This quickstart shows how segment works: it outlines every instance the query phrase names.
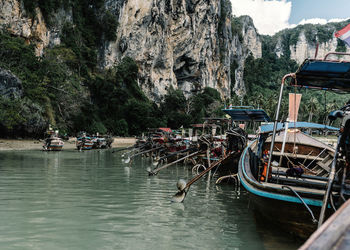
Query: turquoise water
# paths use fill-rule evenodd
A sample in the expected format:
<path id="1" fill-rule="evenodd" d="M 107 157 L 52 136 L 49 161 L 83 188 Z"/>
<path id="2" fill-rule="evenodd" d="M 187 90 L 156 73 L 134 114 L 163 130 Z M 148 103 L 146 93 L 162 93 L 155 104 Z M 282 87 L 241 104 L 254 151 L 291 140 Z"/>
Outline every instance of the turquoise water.
<path id="1" fill-rule="evenodd" d="M 224 184 L 216 187 L 212 180 L 209 184 L 206 178 L 193 185 L 183 204 L 177 204 L 169 202 L 176 191 L 176 182 L 179 178 L 190 179 L 192 175 L 188 168 L 181 165 L 171 167 L 150 178 L 145 170 L 151 163 L 148 159 L 139 157 L 130 168 L 122 163 L 120 153 L 114 153 L 110 150 L 80 152 L 74 151 L 50 152 L 32 151 L 0 152 L 0 249 L 295 249 L 299 246 L 287 235 L 269 231 L 256 225 L 252 211 L 248 207 L 248 196 L 244 191 L 236 192 L 232 185 Z"/>

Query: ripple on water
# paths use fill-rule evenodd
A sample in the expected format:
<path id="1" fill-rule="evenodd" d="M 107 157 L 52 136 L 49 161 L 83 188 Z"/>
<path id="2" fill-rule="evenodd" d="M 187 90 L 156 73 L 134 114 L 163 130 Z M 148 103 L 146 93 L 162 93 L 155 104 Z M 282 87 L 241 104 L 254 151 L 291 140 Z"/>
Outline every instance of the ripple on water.
<path id="1" fill-rule="evenodd" d="M 247 208 L 247 195 L 243 192 L 235 192 L 230 184 L 217 187 L 212 183 L 208 184 L 206 179 L 198 181 L 191 189 L 184 203 L 170 203 L 171 198 L 176 192 L 176 183 L 179 178 L 190 179 L 192 175 L 188 168 L 180 165 L 171 167 L 161 172 L 156 176 L 149 177 L 145 169 L 152 163 L 144 158 L 135 159 L 131 168 L 121 163 L 121 153 L 112 154 L 110 150 L 79 152 L 75 151 L 49 152 L 32 151 L 14 152 L 0 152 L 0 249 L 236 249 L 260 249 L 265 246 L 256 228 L 252 214 Z"/>

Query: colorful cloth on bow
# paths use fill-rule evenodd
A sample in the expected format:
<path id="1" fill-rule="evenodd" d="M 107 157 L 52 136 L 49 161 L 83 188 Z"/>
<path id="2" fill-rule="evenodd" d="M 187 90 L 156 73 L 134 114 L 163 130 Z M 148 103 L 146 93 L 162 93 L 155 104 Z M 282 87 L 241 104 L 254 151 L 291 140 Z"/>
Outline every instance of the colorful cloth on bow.
<path id="1" fill-rule="evenodd" d="M 348 24 L 348 25 L 339 31 L 338 30 L 335 34 L 335 38 L 336 37 L 342 40 L 349 46 L 350 46 L 350 24 Z"/>

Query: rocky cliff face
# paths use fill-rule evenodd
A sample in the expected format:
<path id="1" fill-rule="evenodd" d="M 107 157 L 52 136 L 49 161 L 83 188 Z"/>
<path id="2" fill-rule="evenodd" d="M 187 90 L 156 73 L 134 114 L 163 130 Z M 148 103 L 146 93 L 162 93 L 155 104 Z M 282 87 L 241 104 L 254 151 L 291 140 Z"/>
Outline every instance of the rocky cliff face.
<path id="1" fill-rule="evenodd" d="M 240 26 L 237 33 L 234 33 L 229 53 L 231 64 L 237 66 L 230 69 L 234 71 L 230 74 L 234 76 L 234 79 L 231 79 L 232 84 L 231 89 L 238 95 L 244 95 L 246 91 L 243 74 L 244 72 L 245 61 L 247 57 L 251 54 L 256 58 L 261 58 L 262 54 L 262 43 L 261 39 L 254 26 L 252 19 L 248 16 L 243 16 L 238 18 L 235 23 Z"/>
<path id="2" fill-rule="evenodd" d="M 158 100 L 165 94 L 170 87 L 182 89 L 187 97 L 191 92 L 207 87 L 217 88 L 224 95 L 228 95 L 230 90 L 227 68 L 229 68 L 229 64 L 220 62 L 218 30 L 218 24 L 220 16 L 220 1 L 194 0 L 169 0 L 165 1 L 153 0 L 129 0 L 122 3 L 110 0 L 106 5 L 119 15 L 118 19 L 119 25 L 116 41 L 106 44 L 101 61 L 105 67 L 111 66 L 122 57 L 127 56 L 134 58 L 139 65 L 141 77 L 139 82 L 145 92 L 153 99 Z M 229 37 L 222 42 L 225 44 L 230 43 Z"/>
<path id="3" fill-rule="evenodd" d="M 23 89 L 22 82 L 14 75 L 11 72 L 0 68 L 0 97 L 9 98 L 20 98 L 23 94 Z"/>
<path id="4" fill-rule="evenodd" d="M 99 62 L 102 68 L 108 68 L 126 56 L 132 57 L 138 64 L 140 69 L 140 76 L 139 83 L 147 95 L 155 100 L 160 100 L 170 87 L 183 90 L 186 96 L 205 87 L 215 88 L 224 96 L 229 96 L 232 89 L 238 93 L 244 93 L 244 82 L 242 76 L 245 57 L 251 50 L 255 57 L 261 56 L 261 43 L 251 21 L 248 25 L 244 24 L 242 32 L 244 37 L 244 41 L 239 41 L 237 35 L 232 33 L 231 27 L 230 8 L 226 1 L 220 0 L 211 1 L 205 0 L 169 0 L 165 1 L 153 0 L 106 0 L 105 8 L 113 13 L 119 22 L 116 40 L 104 43 L 100 50 Z M 0 0 L 0 26 L 5 28 L 15 35 L 23 37 L 30 43 L 34 43 L 36 47 L 36 52 L 38 56 L 42 55 L 45 47 L 60 44 L 60 35 L 62 27 L 65 22 L 72 22 L 72 16 L 71 11 L 61 10 L 54 15 L 54 24 L 49 27 L 45 24 L 40 8 L 35 9 L 36 14 L 32 17 L 26 12 L 20 2 L 16 0 Z M 234 88 L 231 88 L 231 79 L 230 66 L 233 60 L 237 61 L 240 67 L 235 72 Z M 224 14 L 223 8 L 227 9 Z M 221 20 L 221 27 L 218 26 Z"/>
<path id="5" fill-rule="evenodd" d="M 281 56 L 286 53 L 286 49 L 290 55 L 290 59 L 295 60 L 299 64 L 303 62 L 307 58 L 314 58 L 317 48 L 317 58 L 323 58 L 327 53 L 336 51 L 340 51 L 350 53 L 350 48 L 341 43 L 339 39 L 335 38 L 334 33 L 342 27 L 344 27 L 347 23 L 345 22 L 340 24 L 332 23 L 325 25 L 314 25 L 306 24 L 308 25 L 299 26 L 294 29 L 285 30 L 280 32 L 273 37 L 277 40 L 276 45 L 274 50 L 277 56 Z M 284 48 L 287 44 L 289 47 Z"/>
<path id="6" fill-rule="evenodd" d="M 291 53 L 290 57 L 298 63 L 302 63 L 306 58 L 314 58 L 315 56 L 316 49 L 317 45 L 314 43 L 307 41 L 306 37 L 304 32 L 301 32 L 298 41 L 296 45 L 290 45 L 290 49 L 289 47 Z M 332 39 L 321 43 L 319 43 L 318 48 L 317 58 L 324 58 L 324 57 L 327 53 L 336 51 L 338 44 L 337 37 L 336 39 L 333 34 Z M 346 52 L 350 52 L 350 48 L 347 48 Z"/>
<path id="7" fill-rule="evenodd" d="M 36 8 L 34 17 L 32 17 L 26 12 L 21 1 L 15 0 L 0 0 L 0 27 L 8 30 L 12 34 L 24 38 L 27 42 L 35 45 L 37 55 L 40 56 L 43 54 L 44 48 L 50 45 L 60 45 L 60 33 L 65 22 L 71 22 L 72 18 L 72 14 L 62 9 L 53 15 L 53 26 L 49 28 L 45 22 L 40 8 Z"/>
<path id="8" fill-rule="evenodd" d="M 139 84 L 150 99 L 158 101 L 166 94 L 169 88 L 182 89 L 187 96 L 206 87 L 211 87 L 217 89 L 223 97 L 229 97 L 232 91 L 240 95 L 245 94 L 245 86 L 243 76 L 245 59 L 251 54 L 256 58 L 260 58 L 262 54 L 262 39 L 256 31 L 251 18 L 246 16 L 236 18 L 232 18 L 229 0 L 105 0 L 103 8 L 97 13 L 111 12 L 119 24 L 114 41 L 103 41 L 99 50 L 98 62 L 101 68 L 109 68 L 126 56 L 133 58 L 139 66 L 140 73 Z M 68 8 L 61 8 L 53 14 L 50 26 L 46 24 L 40 8 L 35 8 L 35 15 L 27 13 L 21 0 L 0 0 L 0 27 L 7 29 L 14 35 L 25 38 L 27 42 L 35 44 L 37 56 L 43 55 L 46 47 L 60 45 L 62 28 L 65 23 L 74 23 L 72 11 Z M 274 36 L 276 41 L 274 49 L 277 56 L 281 56 L 286 53 L 300 64 L 307 57 L 314 57 L 316 46 L 317 36 L 321 37 L 318 29 L 296 28 L 296 42 L 289 43 L 292 30 L 283 31 Z M 318 57 L 323 57 L 327 52 L 339 49 L 339 40 L 331 37 L 319 42 Z M 328 27 L 327 33 L 334 32 L 336 28 Z M 310 42 L 310 33 L 314 41 Z"/>
<path id="9" fill-rule="evenodd" d="M 193 92 L 198 91 L 206 87 L 216 88 L 223 96 L 229 96 L 231 89 L 231 79 L 230 66 L 233 60 L 237 60 L 240 68 L 236 70 L 233 90 L 238 93 L 244 93 L 244 83 L 242 77 L 242 72 L 245 58 L 250 51 L 257 57 L 261 57 L 261 43 L 255 29 L 252 25 L 251 19 L 243 20 L 243 31 L 244 41 L 238 41 L 237 34 L 232 34 L 231 25 L 230 5 L 226 1 L 190 0 L 169 0 L 165 1 L 153 0 L 143 0 L 115 1 L 109 0 L 106 6 L 118 15 L 119 27 L 116 41 L 107 43 L 102 54 L 101 61 L 104 67 L 112 66 L 117 61 L 124 56 L 129 56 L 135 59 L 139 64 L 141 73 L 140 84 L 145 92 L 153 99 L 158 100 L 165 94 L 170 87 L 182 89 L 187 97 Z"/>

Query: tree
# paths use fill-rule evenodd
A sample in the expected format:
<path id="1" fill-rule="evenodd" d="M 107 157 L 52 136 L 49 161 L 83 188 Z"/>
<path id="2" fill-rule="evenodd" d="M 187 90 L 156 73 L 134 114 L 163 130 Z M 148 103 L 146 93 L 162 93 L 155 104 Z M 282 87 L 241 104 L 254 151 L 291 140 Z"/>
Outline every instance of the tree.
<path id="1" fill-rule="evenodd" d="M 312 122 L 313 116 L 317 111 L 319 106 L 319 102 L 318 101 L 315 97 L 311 97 L 308 101 L 307 103 L 308 105 L 308 111 L 309 115 L 308 118 L 308 122 Z"/>

